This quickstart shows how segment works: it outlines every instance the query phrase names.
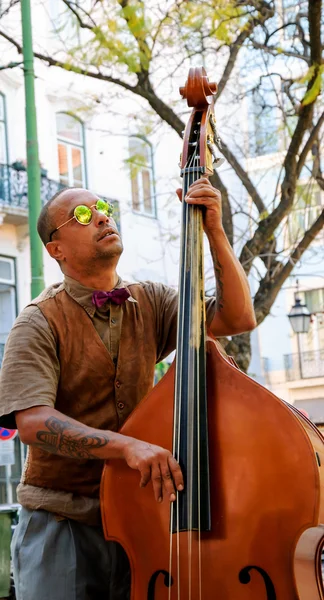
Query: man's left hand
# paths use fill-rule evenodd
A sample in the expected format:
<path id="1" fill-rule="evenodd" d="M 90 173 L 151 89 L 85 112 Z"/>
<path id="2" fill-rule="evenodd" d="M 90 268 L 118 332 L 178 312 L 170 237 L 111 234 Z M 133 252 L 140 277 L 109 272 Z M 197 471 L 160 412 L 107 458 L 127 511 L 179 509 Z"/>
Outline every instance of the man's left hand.
<path id="1" fill-rule="evenodd" d="M 203 220 L 204 228 L 206 232 L 221 228 L 222 228 L 222 214 L 221 195 L 220 191 L 213 187 L 207 177 L 203 177 L 192 184 L 188 189 L 187 195 L 185 196 L 185 200 L 188 204 L 204 206 L 206 210 L 204 211 Z M 177 188 L 176 192 L 180 200 L 182 200 L 182 190 Z"/>

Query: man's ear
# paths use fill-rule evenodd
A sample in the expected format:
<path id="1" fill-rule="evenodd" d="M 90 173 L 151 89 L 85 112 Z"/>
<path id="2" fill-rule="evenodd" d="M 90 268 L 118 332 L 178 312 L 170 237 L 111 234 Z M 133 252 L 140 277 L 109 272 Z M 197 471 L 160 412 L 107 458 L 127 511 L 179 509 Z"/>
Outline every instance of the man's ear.
<path id="1" fill-rule="evenodd" d="M 53 241 L 49 242 L 46 244 L 46 248 L 51 257 L 58 261 L 63 261 L 65 257 L 61 247 L 60 241 L 58 239 L 57 241 Z"/>

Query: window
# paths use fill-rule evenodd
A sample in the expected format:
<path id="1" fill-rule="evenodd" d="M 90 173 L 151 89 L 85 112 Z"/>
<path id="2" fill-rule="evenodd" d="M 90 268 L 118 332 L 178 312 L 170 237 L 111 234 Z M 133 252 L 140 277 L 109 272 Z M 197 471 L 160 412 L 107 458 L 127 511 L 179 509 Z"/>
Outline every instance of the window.
<path id="1" fill-rule="evenodd" d="M 297 297 L 301 299 L 311 313 L 318 313 L 316 312 L 323 313 L 324 311 L 324 288 L 318 288 L 311 290 L 301 291 L 295 294 L 295 301 Z"/>
<path id="2" fill-rule="evenodd" d="M 130 158 L 129 159 L 131 179 L 132 203 L 133 211 L 145 215 L 156 217 L 156 203 L 155 205 L 153 158 L 152 148 L 149 142 L 141 137 L 132 136 L 129 141 Z"/>
<path id="3" fill-rule="evenodd" d="M 7 164 L 8 160 L 7 153 L 7 135 L 6 120 L 5 99 L 4 95 L 0 91 L 0 164 Z"/>
<path id="4" fill-rule="evenodd" d="M 312 313 L 312 318 L 311 325 L 304 341 L 303 351 L 322 351 L 324 348 L 324 288 L 318 288 L 309 290 L 301 291 L 295 294 L 295 298 L 298 296 L 307 307 L 310 313 Z M 308 358 L 314 360 L 313 355 Z"/>
<path id="5" fill-rule="evenodd" d="M 57 124 L 58 153 L 59 173 L 59 180 L 62 185 L 72 187 L 81 187 L 86 186 L 84 149 L 84 139 L 83 124 L 76 118 L 71 115 L 64 113 L 58 113 L 56 118 Z"/>
<path id="6" fill-rule="evenodd" d="M 249 152 L 252 157 L 265 155 L 279 151 L 279 145 L 278 124 L 276 116 L 278 104 L 275 91 L 269 88 L 267 89 L 256 88 L 249 95 Z"/>
<path id="7" fill-rule="evenodd" d="M 306 33 L 308 29 L 306 21 L 306 16 L 308 13 L 308 4 L 307 0 L 282 0 L 282 20 L 284 25 L 287 25 L 284 29 L 284 40 L 292 40 L 296 37 L 297 39 L 300 35 L 298 28 L 301 24 L 301 19 L 304 26 L 303 28 Z"/>
<path id="8" fill-rule="evenodd" d="M 288 232 L 289 244 L 292 245 L 296 244 L 304 233 L 308 230 L 317 218 L 322 210 L 322 194 L 316 183 L 310 182 L 307 184 L 301 184 L 297 186 L 296 195 L 293 208 L 288 218 Z M 323 233 L 318 235 L 323 237 Z"/>
<path id="9" fill-rule="evenodd" d="M 0 256 L 0 367 L 2 360 L 4 345 L 14 321 L 17 313 L 16 306 L 16 292 L 15 263 L 13 258 Z M 22 468 L 24 453 L 24 447 L 17 436 L 11 444 L 13 445 L 14 459 L 14 464 L 4 464 L 3 461 L 0 467 L 0 503 L 8 503 L 17 502 L 16 493 L 16 488 L 19 482 Z"/>
<path id="10" fill-rule="evenodd" d="M 68 40 L 71 46 L 81 45 L 82 41 L 80 36 L 81 30 L 78 19 L 72 10 L 59 0 L 49 0 L 48 6 L 50 21 L 51 19 L 52 30 L 54 34 L 58 35 L 61 40 Z M 91 11 L 91 6 L 86 7 L 84 0 L 81 1 L 83 5 L 82 9 L 76 5 L 76 9 L 80 8 L 82 17 L 85 17 L 85 10 Z"/>
<path id="11" fill-rule="evenodd" d="M 15 273 L 15 268 L 14 259 L 0 256 L 0 346 L 3 347 L 16 316 L 16 296 Z"/>
<path id="12" fill-rule="evenodd" d="M 282 6 L 284 22 L 287 24 L 296 20 L 296 15 L 298 14 L 299 8 L 299 3 L 297 4 L 296 0 L 282 0 Z"/>

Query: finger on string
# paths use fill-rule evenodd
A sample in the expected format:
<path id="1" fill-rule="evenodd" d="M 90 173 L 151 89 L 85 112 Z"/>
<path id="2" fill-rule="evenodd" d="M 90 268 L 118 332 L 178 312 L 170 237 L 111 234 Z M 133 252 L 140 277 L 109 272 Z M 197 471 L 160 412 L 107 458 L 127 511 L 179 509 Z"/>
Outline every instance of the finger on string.
<path id="1" fill-rule="evenodd" d="M 212 186 L 212 185 L 207 176 L 203 176 L 193 182 L 191 185 L 191 187 L 192 187 L 203 184 L 207 184 L 208 186 Z"/>
<path id="2" fill-rule="evenodd" d="M 184 481 L 182 472 L 179 464 L 176 459 L 172 456 L 169 456 L 168 461 L 169 466 L 172 473 L 172 476 L 176 487 L 178 491 L 182 491 L 184 488 Z"/>
<path id="3" fill-rule="evenodd" d="M 163 485 L 165 489 L 165 491 L 169 496 L 170 501 L 175 501 L 176 499 L 176 495 L 171 470 L 170 472 L 169 464 L 168 460 L 166 460 L 161 463 L 160 464 L 160 470 L 162 475 L 163 481 Z"/>
<path id="4" fill-rule="evenodd" d="M 163 498 L 162 481 L 162 476 L 159 464 L 152 465 L 152 469 L 151 476 L 154 494 L 156 501 L 161 502 Z"/>
<path id="5" fill-rule="evenodd" d="M 217 199 L 220 198 L 220 192 L 214 188 L 212 189 L 208 187 L 199 187 L 201 188 L 193 189 L 194 188 L 189 188 L 187 193 L 185 197 L 208 197 L 213 199 Z"/>
<path id="6" fill-rule="evenodd" d="M 211 199 L 202 197 L 196 198 L 186 197 L 186 203 L 190 205 L 196 205 L 208 207 L 217 208 L 217 204 L 214 199 Z"/>
<path id="7" fill-rule="evenodd" d="M 140 471 L 141 474 L 140 487 L 145 487 L 150 480 L 151 478 L 151 467 L 149 466 L 145 466 L 147 467 L 143 467 Z"/>

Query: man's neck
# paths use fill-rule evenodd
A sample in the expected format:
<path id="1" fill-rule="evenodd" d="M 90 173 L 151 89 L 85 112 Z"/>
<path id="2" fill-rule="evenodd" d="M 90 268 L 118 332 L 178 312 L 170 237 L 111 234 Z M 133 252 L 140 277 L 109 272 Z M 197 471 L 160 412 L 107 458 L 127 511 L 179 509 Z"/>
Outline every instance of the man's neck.
<path id="1" fill-rule="evenodd" d="M 95 289 L 100 290 L 109 291 L 113 289 L 117 284 L 119 278 L 116 270 L 111 271 L 107 272 L 103 272 L 90 274 L 75 272 L 71 269 L 67 269 L 64 274 L 74 279 L 86 287 Z"/>

